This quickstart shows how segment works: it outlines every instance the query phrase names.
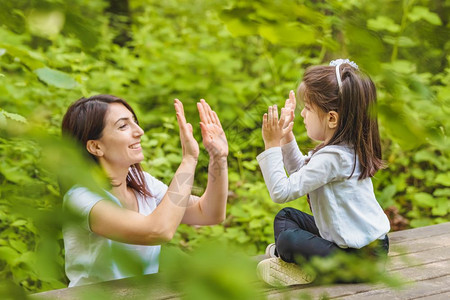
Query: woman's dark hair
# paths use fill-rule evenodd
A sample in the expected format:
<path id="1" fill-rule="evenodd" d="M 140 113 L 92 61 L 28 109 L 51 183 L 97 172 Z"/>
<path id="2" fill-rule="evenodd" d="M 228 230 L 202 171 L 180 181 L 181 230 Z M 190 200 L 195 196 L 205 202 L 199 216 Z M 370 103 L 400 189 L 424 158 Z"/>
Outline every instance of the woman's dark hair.
<path id="1" fill-rule="evenodd" d="M 382 161 L 381 146 L 377 120 L 375 111 L 376 99 L 376 88 L 370 77 L 348 64 L 344 63 L 339 66 L 342 84 L 341 89 L 339 88 L 336 76 L 336 68 L 333 66 L 316 66 L 308 68 L 304 75 L 302 84 L 299 85 L 298 93 L 303 101 L 311 104 L 317 107 L 321 111 L 325 113 L 333 111 L 339 114 L 337 128 L 334 134 L 328 142 L 318 145 L 313 151 L 313 153 L 327 145 L 348 144 L 354 147 L 355 154 L 353 170 L 349 178 L 353 175 L 356 167 L 356 157 L 358 157 L 361 167 L 361 173 L 358 179 L 362 179 L 373 176 L 380 169 L 384 167 L 384 162 Z"/>
<path id="2" fill-rule="evenodd" d="M 129 104 L 123 99 L 110 95 L 97 95 L 87 98 L 81 98 L 71 105 L 64 116 L 62 123 L 62 134 L 75 139 L 78 143 L 82 145 L 86 152 L 84 152 L 98 163 L 98 158 L 87 151 L 86 147 L 88 140 L 96 140 L 101 138 L 103 130 L 105 126 L 105 118 L 110 103 L 119 103 L 125 106 L 133 115 L 137 123 L 137 118 L 135 113 Z M 151 196 L 146 184 L 143 171 L 139 163 L 131 165 L 126 179 L 127 185 L 137 191 L 142 195 L 147 196 Z"/>

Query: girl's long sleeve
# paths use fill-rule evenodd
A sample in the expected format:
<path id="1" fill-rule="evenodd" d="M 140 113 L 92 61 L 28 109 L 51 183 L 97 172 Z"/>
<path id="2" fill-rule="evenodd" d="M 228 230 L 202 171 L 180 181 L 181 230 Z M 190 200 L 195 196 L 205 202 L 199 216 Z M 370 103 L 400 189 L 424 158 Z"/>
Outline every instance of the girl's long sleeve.
<path id="1" fill-rule="evenodd" d="M 295 139 L 292 140 L 292 141 L 286 144 L 281 147 L 284 165 L 288 174 L 290 175 L 295 172 L 297 171 L 304 166 L 305 162 L 306 156 L 303 156 L 297 144 Z"/>
<path id="2" fill-rule="evenodd" d="M 287 176 L 284 168 L 282 151 L 280 147 L 274 147 L 265 151 L 256 157 L 262 171 L 265 182 L 272 200 L 277 203 L 284 203 L 298 198 L 332 181 L 337 179 L 339 172 L 340 155 L 335 152 L 326 152 L 316 153 L 314 159 L 311 159 L 307 165 L 303 165 L 299 170 L 294 172 Z"/>

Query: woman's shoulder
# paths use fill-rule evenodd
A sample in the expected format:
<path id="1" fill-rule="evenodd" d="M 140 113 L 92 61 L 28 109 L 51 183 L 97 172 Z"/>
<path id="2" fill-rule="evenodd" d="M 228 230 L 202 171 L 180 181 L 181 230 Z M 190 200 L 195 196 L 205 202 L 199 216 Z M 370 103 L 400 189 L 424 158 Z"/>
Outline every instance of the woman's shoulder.
<path id="1" fill-rule="evenodd" d="M 164 195 L 167 190 L 167 185 L 160 180 L 150 174 L 150 173 L 143 171 L 143 172 L 147 186 L 151 194 L 155 196 L 161 194 L 162 192 Z"/>

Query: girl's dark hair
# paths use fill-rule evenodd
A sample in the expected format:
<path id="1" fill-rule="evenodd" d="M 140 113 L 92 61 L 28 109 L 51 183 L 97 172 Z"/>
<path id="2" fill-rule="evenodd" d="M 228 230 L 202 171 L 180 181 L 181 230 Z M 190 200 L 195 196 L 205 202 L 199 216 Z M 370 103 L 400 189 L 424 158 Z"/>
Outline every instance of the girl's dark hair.
<path id="1" fill-rule="evenodd" d="M 334 66 L 316 66 L 308 68 L 304 75 L 303 81 L 299 88 L 298 94 L 307 103 L 311 103 L 325 113 L 332 111 L 338 112 L 339 117 L 336 131 L 329 141 L 321 144 L 314 149 L 313 153 L 327 145 L 348 144 L 354 147 L 355 153 L 354 164 L 352 172 L 349 178 L 353 175 L 356 167 L 356 157 L 358 157 L 361 167 L 361 173 L 358 179 L 362 179 L 373 176 L 380 169 L 384 167 L 384 163 L 382 159 L 380 139 L 375 109 L 376 101 L 376 88 L 370 77 L 348 64 L 343 63 L 339 67 L 342 83 L 341 90 L 339 88 L 336 76 L 336 70 Z"/>
<path id="2" fill-rule="evenodd" d="M 86 147 L 88 140 L 96 140 L 102 137 L 102 133 L 105 126 L 105 117 L 110 103 L 119 103 L 125 106 L 133 115 L 137 123 L 137 118 L 135 113 L 129 104 L 123 99 L 110 95 L 98 95 L 87 98 L 81 98 L 71 105 L 64 116 L 62 123 L 62 134 L 75 139 L 78 143 L 82 145 L 86 152 L 84 152 L 98 163 L 98 158 L 87 151 Z M 151 196 L 146 184 L 143 171 L 139 163 L 130 166 L 126 181 L 128 186 L 139 192 L 142 196 Z"/>

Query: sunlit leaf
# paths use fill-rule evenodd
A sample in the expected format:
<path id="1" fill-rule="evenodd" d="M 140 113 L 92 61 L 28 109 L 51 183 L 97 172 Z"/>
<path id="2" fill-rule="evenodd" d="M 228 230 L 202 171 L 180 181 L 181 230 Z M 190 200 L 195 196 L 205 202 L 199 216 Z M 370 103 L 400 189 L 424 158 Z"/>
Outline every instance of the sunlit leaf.
<path id="1" fill-rule="evenodd" d="M 385 30 L 390 32 L 397 33 L 400 31 L 400 25 L 396 24 L 392 19 L 386 16 L 379 16 L 375 19 L 371 19 L 367 20 L 367 27 L 372 30 L 377 31 L 381 31 Z"/>
<path id="2" fill-rule="evenodd" d="M 430 12 L 429 8 L 421 6 L 414 6 L 412 10 L 408 13 L 408 19 L 409 19 L 413 22 L 415 22 L 419 20 L 424 20 L 428 22 L 433 25 L 441 25 L 442 23 L 441 19 L 440 19 L 439 15 L 433 12 Z"/>
<path id="3" fill-rule="evenodd" d="M 438 174 L 435 180 L 436 183 L 439 184 L 446 186 L 450 186 L 450 172 L 448 172 L 444 174 Z"/>
<path id="4" fill-rule="evenodd" d="M 43 68 L 39 68 L 34 71 L 37 75 L 39 79 L 48 84 L 59 88 L 68 89 L 72 89 L 78 86 L 78 83 L 68 74 L 67 73 L 45 67 Z"/>

